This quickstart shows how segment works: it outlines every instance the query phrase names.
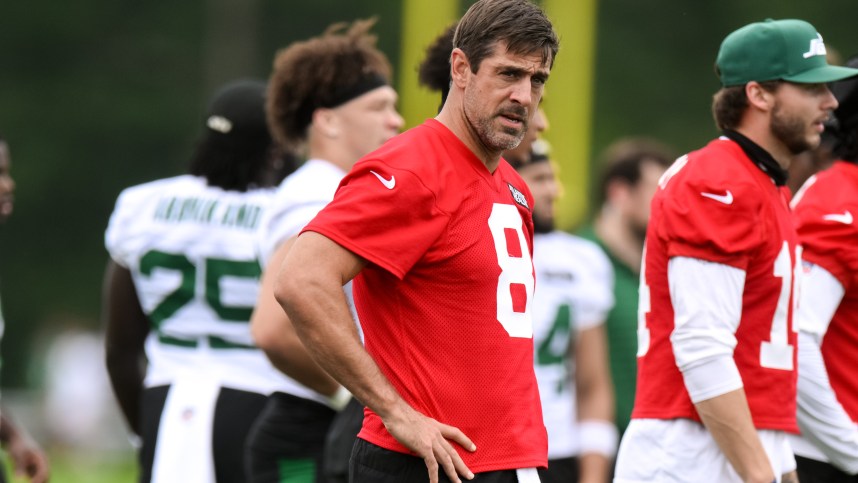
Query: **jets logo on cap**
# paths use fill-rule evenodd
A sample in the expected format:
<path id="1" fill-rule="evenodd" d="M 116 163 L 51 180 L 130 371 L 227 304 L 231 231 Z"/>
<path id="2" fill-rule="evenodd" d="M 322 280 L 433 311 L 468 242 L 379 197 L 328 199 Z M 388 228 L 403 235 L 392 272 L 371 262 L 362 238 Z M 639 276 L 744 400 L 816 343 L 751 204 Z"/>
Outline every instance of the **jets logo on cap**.
<path id="1" fill-rule="evenodd" d="M 803 54 L 803 58 L 807 59 L 813 56 L 825 56 L 827 53 L 823 40 L 822 36 L 817 32 L 817 38 L 810 40 L 810 44 L 809 51 Z"/>
<path id="2" fill-rule="evenodd" d="M 530 207 L 528 205 L 527 200 L 524 194 L 510 183 L 508 183 L 508 186 L 515 202 L 519 204 L 529 211 L 530 211 Z"/>

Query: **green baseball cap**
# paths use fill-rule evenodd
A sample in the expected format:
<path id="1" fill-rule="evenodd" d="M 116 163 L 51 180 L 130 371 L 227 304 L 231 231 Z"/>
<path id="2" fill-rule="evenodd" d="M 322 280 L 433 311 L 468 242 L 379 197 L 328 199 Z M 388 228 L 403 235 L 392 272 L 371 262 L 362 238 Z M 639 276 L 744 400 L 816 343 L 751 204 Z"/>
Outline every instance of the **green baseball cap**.
<path id="1" fill-rule="evenodd" d="M 826 52 L 822 37 L 811 24 L 801 20 L 792 19 L 778 20 L 766 19 L 766 21 L 749 24 L 729 34 L 722 42 L 716 61 L 716 70 L 724 87 L 743 85 L 751 81 L 783 80 L 796 83 L 827 83 L 858 75 L 858 69 L 827 65 Z"/>

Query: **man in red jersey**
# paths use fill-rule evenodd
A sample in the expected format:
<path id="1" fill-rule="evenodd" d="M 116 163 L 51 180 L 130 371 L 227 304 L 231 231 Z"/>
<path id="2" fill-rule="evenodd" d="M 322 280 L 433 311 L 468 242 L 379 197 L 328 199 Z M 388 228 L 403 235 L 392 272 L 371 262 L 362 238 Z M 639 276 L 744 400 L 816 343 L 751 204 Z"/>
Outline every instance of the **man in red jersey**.
<path id="1" fill-rule="evenodd" d="M 824 121 L 838 104 L 825 83 L 857 75 L 858 70 L 827 65 L 823 40 L 812 25 L 800 20 L 769 20 L 745 26 L 725 37 L 715 62 L 722 86 L 713 99 L 713 115 L 723 135 L 701 149 L 683 156 L 666 172 L 653 199 L 641 275 L 639 313 L 638 376 L 635 406 L 618 454 L 615 482 L 752 482 L 795 481 L 795 461 L 785 432 L 796 432 L 796 333 L 791 322 L 800 253 L 789 209 L 785 172 L 793 156 L 819 144 Z"/>
<path id="2" fill-rule="evenodd" d="M 798 474 L 802 483 L 858 482 L 858 374 L 855 369 L 858 358 L 858 230 L 858 211 L 858 79 L 852 78 L 832 84 L 832 90 L 840 105 L 834 112 L 836 120 L 828 129 L 834 140 L 834 151 L 837 161 L 828 169 L 808 179 L 793 201 L 799 239 L 803 247 L 804 273 L 796 322 L 799 328 L 798 422 L 802 435 L 791 440 L 796 454 Z M 852 67 L 858 66 L 858 56 L 847 64 Z"/>
<path id="3" fill-rule="evenodd" d="M 305 228 L 286 257 L 275 285 L 275 294 L 315 360 L 369 408 L 349 465 L 351 481 L 359 483 L 460 481 L 460 476 L 482 482 L 538 482 L 536 467 L 546 466 L 547 443 L 533 368 L 533 347 L 530 311 L 533 289 L 531 196 L 523 180 L 499 155 L 521 142 L 539 102 L 560 42 L 543 10 L 526 0 L 480 0 L 459 20 L 451 60 L 452 88 L 438 117 L 400 135 L 358 162 L 343 180 L 333 201 Z M 342 292 L 342 284 L 352 279 L 356 307 L 365 336 L 366 349 L 361 344 Z"/>

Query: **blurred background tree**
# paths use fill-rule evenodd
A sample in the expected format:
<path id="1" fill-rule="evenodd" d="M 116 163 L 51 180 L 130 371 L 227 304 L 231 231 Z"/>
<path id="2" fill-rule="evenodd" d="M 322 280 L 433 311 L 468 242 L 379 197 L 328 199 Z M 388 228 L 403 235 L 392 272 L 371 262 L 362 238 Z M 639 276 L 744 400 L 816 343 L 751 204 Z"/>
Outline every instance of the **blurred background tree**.
<path id="1" fill-rule="evenodd" d="M 0 134 L 8 140 L 12 153 L 14 177 L 18 183 L 16 213 L 6 225 L 0 225 L 0 279 L 7 328 L 2 347 L 4 388 L 26 388 L 40 385 L 44 341 L 68 324 L 99 330 L 101 276 L 107 255 L 103 247 L 103 232 L 119 191 L 127 186 L 183 172 L 200 127 L 205 103 L 217 86 L 236 77 L 267 77 L 275 51 L 293 41 L 319 34 L 332 22 L 376 16 L 380 47 L 387 53 L 399 74 L 397 82 L 413 82 L 414 58 L 402 54 L 415 35 L 428 41 L 473 2 L 452 0 L 413 31 L 404 31 L 404 14 L 409 2 L 435 6 L 434 0 L 277 0 L 191 0 L 180 2 L 148 2 L 89 0 L 70 2 L 6 2 L 0 9 Z M 573 45 L 563 44 L 557 61 L 590 78 L 592 89 L 555 96 L 570 84 L 558 81 L 548 83 L 548 114 L 576 108 L 574 98 L 590 105 L 580 159 L 560 159 L 563 166 L 577 166 L 576 176 L 591 178 L 593 160 L 602 148 L 621 135 L 649 135 L 676 147 L 680 152 L 695 148 L 717 135 L 709 111 L 711 96 L 719 86 L 712 67 L 719 44 L 725 34 L 747 23 L 767 18 L 803 18 L 821 30 L 827 43 L 846 57 L 858 51 L 858 32 L 853 25 L 854 0 L 803 2 L 724 0 L 717 2 L 690 2 L 686 0 L 566 0 L 592 6 L 593 61 L 576 53 Z M 545 137 L 554 144 L 575 133 L 554 121 Z M 586 207 L 577 206 L 574 215 L 564 220 L 567 229 L 581 221 Z M 589 179 L 575 186 L 581 206 L 588 198 Z M 423 120 L 410 116 L 409 127 Z M 545 0 L 547 9 L 560 8 Z"/>

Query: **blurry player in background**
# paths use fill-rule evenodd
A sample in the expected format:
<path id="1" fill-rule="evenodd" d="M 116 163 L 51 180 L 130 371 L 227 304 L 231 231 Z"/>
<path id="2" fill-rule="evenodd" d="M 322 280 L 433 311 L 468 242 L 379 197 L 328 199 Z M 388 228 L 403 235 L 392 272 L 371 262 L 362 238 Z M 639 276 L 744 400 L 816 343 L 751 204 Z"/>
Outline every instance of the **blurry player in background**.
<path id="1" fill-rule="evenodd" d="M 618 456 L 615 482 L 750 482 L 795 481 L 795 461 L 786 434 L 796 430 L 796 335 L 792 322 L 795 288 L 800 271 L 800 249 L 789 206 L 786 169 L 795 155 L 819 145 L 824 120 L 838 104 L 825 83 L 858 74 L 858 70 L 827 65 L 822 37 L 812 25 L 800 20 L 768 20 L 746 26 L 728 35 L 722 43 L 715 63 L 722 87 L 715 95 L 712 110 L 723 136 L 677 160 L 660 180 L 648 226 L 640 288 L 637 392 L 632 420 L 623 437 Z"/>
<path id="2" fill-rule="evenodd" d="M 248 80 L 225 85 L 212 99 L 205 122 L 205 132 L 190 163 L 189 174 L 163 179 L 125 189 L 120 195 L 106 231 L 106 245 L 111 257 L 105 276 L 103 317 L 106 323 L 107 366 L 116 397 L 129 426 L 142 440 L 139 457 L 141 482 L 244 483 L 244 444 L 248 430 L 281 376 L 252 341 L 248 322 L 257 296 L 260 272 L 253 239 L 260 220 L 272 199 L 273 189 L 265 185 L 282 178 L 290 164 L 274 154 L 264 115 L 265 83 Z M 144 354 L 149 366 L 141 364 Z"/>
<path id="3" fill-rule="evenodd" d="M 271 131 L 277 141 L 290 149 L 299 150 L 308 159 L 300 168 L 281 183 L 270 208 L 259 227 L 258 239 L 260 260 L 265 267 L 257 306 L 252 317 L 252 332 L 256 341 L 275 365 L 291 378 L 274 393 L 254 426 L 248 441 L 250 481 L 257 483 L 345 481 L 350 453 L 363 416 L 363 405 L 356 401 L 309 357 L 286 315 L 274 298 L 272 285 L 284 257 L 298 233 L 333 197 L 339 183 L 357 160 L 397 134 L 405 122 L 396 110 L 397 94 L 390 84 L 391 68 L 386 57 L 376 46 L 376 37 L 369 32 L 375 20 L 362 20 L 349 25 L 336 23 L 320 36 L 293 44 L 277 54 L 269 82 L 268 119 Z M 327 434 L 328 446 L 323 450 Z"/>
<path id="4" fill-rule="evenodd" d="M 604 252 L 593 242 L 555 229 L 555 203 L 560 193 L 560 188 L 544 142 L 538 141 L 532 145 L 529 158 L 522 163 L 515 158 L 507 158 L 526 182 L 534 198 L 534 254 L 533 259 L 536 281 L 533 303 L 533 322 L 535 353 L 535 368 L 548 438 L 548 468 L 539 470 L 541 483 L 603 483 L 607 481 L 617 444 L 617 431 L 613 422 L 612 392 L 607 359 L 604 320 L 614 301 L 612 289 L 613 277 L 611 265 Z"/>
<path id="5" fill-rule="evenodd" d="M 426 49 L 425 56 L 418 69 L 418 83 L 423 86 L 431 90 L 440 92 L 441 96 L 441 101 L 439 107 L 439 112 L 443 105 L 449 93 L 451 80 L 450 73 L 450 57 L 453 47 L 452 43 L 456 27 L 455 23 L 447 27 L 441 34 L 440 33 Z"/>
<path id="6" fill-rule="evenodd" d="M 46 456 L 40 447 L 29 435 L 22 426 L 18 425 L 10 416 L 5 408 L 0 408 L 0 445 L 7 452 L 16 474 L 27 476 L 32 483 L 43 483 L 49 480 L 49 464 Z M 0 223 L 4 223 L 12 214 L 14 206 L 14 199 L 15 183 L 11 175 L 11 155 L 6 141 L 0 137 Z M 6 470 L 0 463 L 0 483 L 6 483 Z M 0 339 L 6 326 L 2 317 L 2 307 L 0 307 Z"/>
<path id="7" fill-rule="evenodd" d="M 592 224 L 581 230 L 580 235 L 599 244 L 608 256 L 613 268 L 613 291 L 615 304 L 608 314 L 605 322 L 615 403 L 614 418 L 621 436 L 629 422 L 634 402 L 637 361 L 638 290 L 643 246 L 650 215 L 650 202 L 657 188 L 659 179 L 676 158 L 668 147 L 653 139 L 637 137 L 623 137 L 611 143 L 599 157 L 601 169 L 597 195 L 598 206 Z"/>
<path id="8" fill-rule="evenodd" d="M 799 238 L 803 247 L 804 273 L 797 317 L 799 336 L 798 422 L 803 436 L 792 441 L 797 461 L 799 478 L 802 483 L 833 483 L 858 481 L 858 384 L 856 369 L 858 362 L 858 93 L 858 77 L 832 83 L 832 91 L 839 102 L 829 129 L 834 140 L 833 149 L 836 160 L 832 167 L 809 178 L 793 200 Z M 846 65 L 858 68 L 858 58 L 854 58 Z"/>

